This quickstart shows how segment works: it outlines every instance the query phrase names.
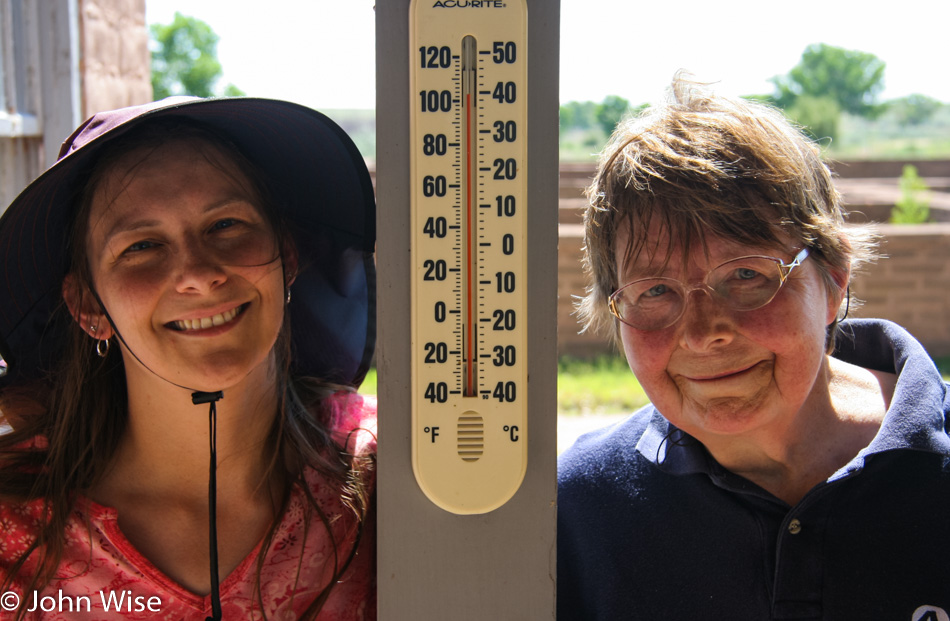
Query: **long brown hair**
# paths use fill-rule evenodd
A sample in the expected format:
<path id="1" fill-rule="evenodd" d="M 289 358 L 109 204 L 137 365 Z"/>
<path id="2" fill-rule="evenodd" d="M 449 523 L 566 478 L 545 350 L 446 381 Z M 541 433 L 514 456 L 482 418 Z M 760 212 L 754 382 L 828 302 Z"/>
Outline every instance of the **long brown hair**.
<path id="1" fill-rule="evenodd" d="M 91 489 L 102 479 L 117 450 L 127 424 L 128 403 L 123 362 L 115 347 L 104 359 L 96 356 L 89 338 L 69 316 L 64 303 L 55 311 L 69 327 L 59 365 L 45 380 L 0 395 L 0 420 L 14 427 L 11 432 L 0 435 L 0 501 L 15 503 L 41 502 L 45 521 L 36 528 L 35 539 L 3 576 L 0 591 L 6 590 L 18 576 L 27 579 L 27 591 L 43 589 L 53 578 L 63 556 L 66 527 L 79 495 Z M 371 500 L 365 481 L 367 472 L 374 467 L 374 457 L 350 454 L 331 437 L 327 398 L 342 390 L 353 390 L 313 378 L 292 376 L 291 326 L 287 310 L 274 349 L 277 372 L 278 411 L 266 439 L 269 462 L 264 475 L 285 482 L 274 511 L 277 516 L 264 538 L 257 561 L 256 593 L 263 614 L 260 577 L 265 557 L 295 488 L 301 489 L 307 500 L 306 528 L 315 516 L 330 536 L 335 554 L 332 579 L 301 618 L 314 619 L 356 553 Z M 221 157 L 238 166 L 274 227 L 282 255 L 293 243 L 268 196 L 266 180 L 230 141 L 198 124 L 179 120 L 160 120 L 142 125 L 114 141 L 83 177 L 89 180 L 75 197 L 76 211 L 70 235 L 70 272 L 85 297 L 94 291 L 86 254 L 86 236 L 92 197 L 105 174 L 117 160 L 133 150 L 156 148 L 169 140 L 192 139 L 208 147 L 206 157 L 222 170 Z M 359 526 L 355 543 L 341 560 L 328 518 L 311 493 L 303 475 L 308 467 L 316 470 L 338 485 L 344 503 L 354 514 Z M 28 576 L 21 576 L 32 555 L 37 569 Z"/>

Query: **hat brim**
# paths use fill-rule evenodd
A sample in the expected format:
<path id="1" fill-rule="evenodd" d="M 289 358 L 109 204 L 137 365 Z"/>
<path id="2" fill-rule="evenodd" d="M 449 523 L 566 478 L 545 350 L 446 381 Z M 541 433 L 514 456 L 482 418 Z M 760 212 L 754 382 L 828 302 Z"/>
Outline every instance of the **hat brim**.
<path id="1" fill-rule="evenodd" d="M 59 161 L 34 181 L 13 202 L 0 219 L 0 352 L 7 366 L 0 389 L 45 376 L 61 354 L 68 320 L 60 310 L 62 281 L 68 268 L 67 237 L 76 207 L 75 196 L 84 179 L 80 178 L 107 143 L 137 126 L 157 118 L 180 117 L 196 121 L 229 138 L 263 172 L 276 207 L 295 239 L 301 269 L 294 283 L 291 316 L 294 373 L 355 386 L 361 382 L 372 359 L 375 341 L 375 201 L 369 172 L 355 145 L 339 126 L 323 114 L 292 102 L 252 98 L 199 99 L 178 98 L 101 114 L 88 120 L 66 141 Z"/>

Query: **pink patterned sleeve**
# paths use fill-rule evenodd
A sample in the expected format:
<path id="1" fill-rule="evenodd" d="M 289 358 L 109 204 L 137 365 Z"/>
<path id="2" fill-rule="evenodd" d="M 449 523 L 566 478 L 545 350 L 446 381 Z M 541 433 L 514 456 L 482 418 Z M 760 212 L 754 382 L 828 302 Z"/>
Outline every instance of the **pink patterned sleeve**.
<path id="1" fill-rule="evenodd" d="M 357 553 L 347 571 L 335 587 L 332 595 L 321 613 L 320 621 L 347 621 L 355 619 L 362 621 L 376 621 L 376 517 L 375 496 L 376 410 L 376 398 L 352 393 L 339 393 L 331 398 L 332 415 L 331 424 L 335 440 L 351 454 L 358 457 L 371 458 L 363 462 L 362 476 L 371 503 L 364 523 Z M 344 548 L 355 543 L 352 539 L 345 539 L 341 543 Z"/>
<path id="2" fill-rule="evenodd" d="M 348 452 L 353 455 L 362 457 L 375 456 L 376 450 L 377 421 L 376 416 L 377 405 L 375 396 L 367 396 L 356 393 L 348 393 L 340 392 L 330 397 L 331 416 L 330 425 L 334 438 L 341 446 L 345 446 Z"/>
<path id="3" fill-rule="evenodd" d="M 0 503 L 0 578 L 5 579 L 9 570 L 21 555 L 25 552 L 35 539 L 35 534 L 41 523 L 42 510 L 39 502 L 32 503 Z M 15 580 L 11 586 L 14 590 L 22 592 L 22 584 Z M 28 572 L 33 570 L 35 563 L 28 562 L 25 568 Z"/>

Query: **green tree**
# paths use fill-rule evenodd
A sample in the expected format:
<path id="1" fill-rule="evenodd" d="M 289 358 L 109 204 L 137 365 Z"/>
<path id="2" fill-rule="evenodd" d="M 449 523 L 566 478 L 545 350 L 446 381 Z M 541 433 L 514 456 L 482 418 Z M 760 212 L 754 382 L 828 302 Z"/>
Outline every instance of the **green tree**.
<path id="1" fill-rule="evenodd" d="M 150 29 L 152 44 L 152 77 L 153 95 L 156 100 L 175 95 L 188 95 L 207 97 L 215 95 L 214 87 L 222 72 L 216 49 L 219 37 L 206 22 L 176 12 L 172 24 L 151 24 Z M 230 83 L 222 93 L 228 96 L 244 95 L 242 91 Z"/>
<path id="2" fill-rule="evenodd" d="M 588 129 L 593 127 L 596 123 L 595 114 L 597 104 L 590 101 L 578 102 L 580 101 L 570 101 L 560 107 L 560 126 L 562 130 L 575 129 Z"/>
<path id="3" fill-rule="evenodd" d="M 802 126 L 813 139 L 818 140 L 829 139 L 833 141 L 838 138 L 838 133 L 841 110 L 837 102 L 829 97 L 802 96 L 797 98 L 793 104 L 785 110 L 786 115 Z"/>
<path id="4" fill-rule="evenodd" d="M 921 193 L 925 192 L 929 189 L 927 185 L 919 176 L 916 167 L 906 164 L 903 169 L 903 173 L 899 183 L 902 196 L 896 203 L 891 213 L 891 222 L 898 224 L 917 224 L 927 222 L 929 218 L 929 201 L 921 197 Z"/>
<path id="5" fill-rule="evenodd" d="M 830 98 L 836 102 L 841 111 L 860 116 L 873 117 L 881 110 L 875 100 L 882 90 L 885 63 L 872 54 L 854 50 L 849 50 L 821 43 L 811 45 L 805 50 L 799 63 L 785 76 L 778 76 L 771 79 L 777 90 L 776 102 L 783 108 L 788 109 L 801 97 Z"/>
<path id="6" fill-rule="evenodd" d="M 931 119 L 934 115 L 943 105 L 940 101 L 921 94 L 914 94 L 888 102 L 888 107 L 894 114 L 898 122 L 903 126 L 921 125 Z"/>
<path id="7" fill-rule="evenodd" d="M 603 102 L 596 106 L 595 115 L 597 123 L 603 130 L 606 135 L 611 135 L 619 122 L 623 119 L 624 115 L 629 111 L 630 107 L 629 101 L 621 97 L 614 95 L 608 95 Z"/>
<path id="8" fill-rule="evenodd" d="M 567 105 L 563 105 L 559 107 L 559 127 L 561 131 L 565 131 L 566 129 L 574 127 L 576 122 L 576 113 L 575 109 Z"/>
<path id="9" fill-rule="evenodd" d="M 778 106 L 775 95 L 771 94 L 753 94 L 742 96 L 742 99 L 774 107 Z"/>

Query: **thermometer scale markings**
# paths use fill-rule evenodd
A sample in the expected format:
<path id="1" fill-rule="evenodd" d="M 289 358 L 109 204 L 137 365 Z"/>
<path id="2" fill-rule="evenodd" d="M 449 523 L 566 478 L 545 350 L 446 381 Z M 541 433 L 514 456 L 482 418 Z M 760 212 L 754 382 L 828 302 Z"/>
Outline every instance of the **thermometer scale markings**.
<path id="1" fill-rule="evenodd" d="M 524 0 L 511 0 L 490 10 L 465 14 L 437 9 L 431 3 L 413 0 L 410 10 L 411 92 L 414 98 L 410 123 L 411 227 L 413 262 L 412 296 L 412 424 L 413 468 L 422 491 L 438 506 L 459 514 L 485 513 L 503 504 L 518 490 L 527 466 L 527 388 L 525 203 L 526 199 L 526 8 Z"/>

